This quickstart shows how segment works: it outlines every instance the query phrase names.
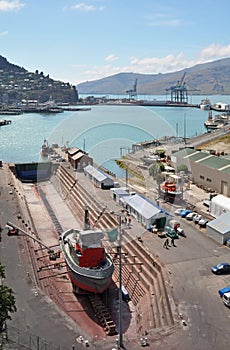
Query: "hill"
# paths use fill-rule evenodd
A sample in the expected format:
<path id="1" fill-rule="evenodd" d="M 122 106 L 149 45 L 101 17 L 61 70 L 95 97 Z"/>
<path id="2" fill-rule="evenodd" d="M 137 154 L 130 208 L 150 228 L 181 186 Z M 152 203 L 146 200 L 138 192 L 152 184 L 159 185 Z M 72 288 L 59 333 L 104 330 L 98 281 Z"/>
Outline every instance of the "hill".
<path id="1" fill-rule="evenodd" d="M 166 89 L 176 85 L 179 80 L 180 82 L 185 72 L 185 77 L 184 81 L 189 94 L 211 95 L 214 94 L 230 94 L 230 58 L 224 58 L 226 59 L 217 60 L 212 62 L 196 65 L 192 67 L 175 72 L 163 74 L 149 74 L 127 73 L 121 73 L 101 79 L 89 82 L 81 83 L 77 87 L 80 94 L 119 94 L 124 95 L 126 91 L 132 89 L 136 78 L 137 80 L 137 93 L 142 94 L 165 95 Z"/>
<path id="2" fill-rule="evenodd" d="M 44 102 L 49 101 L 50 97 L 58 103 L 66 102 L 73 103 L 78 102 L 78 94 L 75 86 L 59 81 L 54 80 L 49 77 L 49 75 L 45 76 L 42 71 L 40 74 L 37 70 L 33 73 L 26 70 L 26 69 L 13 64 L 7 61 L 7 59 L 0 55 L 0 103 L 5 104 L 17 103 L 24 99 L 27 100 L 38 100 L 38 102 Z"/>

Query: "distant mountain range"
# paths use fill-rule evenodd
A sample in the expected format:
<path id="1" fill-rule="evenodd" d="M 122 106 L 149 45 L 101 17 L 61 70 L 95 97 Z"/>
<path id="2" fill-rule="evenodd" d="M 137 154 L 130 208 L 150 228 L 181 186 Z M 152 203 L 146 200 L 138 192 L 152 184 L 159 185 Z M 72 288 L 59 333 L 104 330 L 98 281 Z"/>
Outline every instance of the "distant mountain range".
<path id="1" fill-rule="evenodd" d="M 230 58 L 224 58 L 226 59 L 217 60 L 212 62 L 196 65 L 192 67 L 171 73 L 157 74 L 121 73 L 97 80 L 93 81 L 88 81 L 77 85 L 77 87 L 79 94 L 104 94 L 125 95 L 127 90 L 132 90 L 137 78 L 137 94 L 143 94 L 162 95 L 166 94 L 166 89 L 170 94 L 170 87 L 174 86 L 182 80 L 186 87 L 189 95 L 202 95 L 223 94 L 230 95 Z"/>

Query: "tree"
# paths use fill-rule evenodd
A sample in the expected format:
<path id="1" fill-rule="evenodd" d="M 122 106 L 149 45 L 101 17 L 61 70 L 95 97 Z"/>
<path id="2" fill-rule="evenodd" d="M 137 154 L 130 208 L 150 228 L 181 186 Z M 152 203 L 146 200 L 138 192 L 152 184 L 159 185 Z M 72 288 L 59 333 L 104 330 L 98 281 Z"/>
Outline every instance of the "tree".
<path id="1" fill-rule="evenodd" d="M 4 328 L 6 320 L 11 320 L 10 312 L 11 313 L 15 312 L 17 311 L 16 304 L 16 300 L 13 293 L 12 289 L 2 284 L 2 279 L 6 278 L 5 277 L 5 268 L 0 262 L 0 334 L 4 329 Z"/>
<path id="2" fill-rule="evenodd" d="M 177 171 L 178 169 L 178 173 L 179 172 L 183 171 L 186 175 L 188 173 L 188 169 L 187 165 L 183 164 L 179 165 Z"/>
<path id="3" fill-rule="evenodd" d="M 157 174 L 161 174 L 162 170 L 163 172 L 165 168 L 164 166 L 165 165 L 161 163 L 161 162 L 157 162 L 153 164 L 149 167 L 149 175 L 153 177 L 154 178 L 156 178 Z"/>

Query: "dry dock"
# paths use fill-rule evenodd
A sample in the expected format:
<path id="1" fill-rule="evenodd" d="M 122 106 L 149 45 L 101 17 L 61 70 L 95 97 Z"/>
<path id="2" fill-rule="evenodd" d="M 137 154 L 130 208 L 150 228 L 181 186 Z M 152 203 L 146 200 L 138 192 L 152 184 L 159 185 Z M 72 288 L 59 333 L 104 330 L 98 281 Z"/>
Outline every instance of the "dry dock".
<path id="1" fill-rule="evenodd" d="M 38 184 L 23 184 L 17 180 L 5 164 L 3 170 L 7 173 L 9 186 L 16 203 L 15 216 L 16 224 L 34 235 L 56 251 L 59 247 L 59 237 L 60 231 L 72 227 L 83 227 L 82 219 L 85 205 L 89 206 L 91 225 L 95 222 L 105 205 L 108 209 L 99 224 L 101 228 L 107 229 L 117 226 L 117 220 L 111 215 L 110 210 L 120 210 L 109 196 L 108 192 L 95 188 L 85 176 L 72 171 L 68 164 L 61 164 L 56 173 L 52 176 L 51 181 Z M 123 262 L 123 282 L 131 298 L 129 304 L 123 303 L 124 327 L 124 339 L 127 344 L 132 344 L 133 349 L 138 349 L 139 339 L 148 334 L 149 339 L 157 330 L 162 331 L 171 330 L 175 327 L 176 311 L 170 289 L 170 283 L 162 265 L 157 258 L 143 242 L 140 238 L 148 233 L 138 222 L 133 221 L 131 227 L 124 227 L 122 250 Z M 92 344 L 97 345 L 115 342 L 116 336 L 109 336 L 98 318 L 82 297 L 76 297 L 72 292 L 72 287 L 67 275 L 65 264 L 62 256 L 54 262 L 50 261 L 47 253 L 36 242 L 24 237 L 23 243 L 26 247 L 28 264 L 30 264 L 30 274 L 33 278 L 36 290 L 47 295 L 71 318 L 81 327 L 83 333 L 89 337 Z M 116 267 L 111 287 L 105 295 L 107 306 L 115 324 L 118 326 L 118 297 L 119 265 L 116 256 L 116 248 L 106 240 L 105 243 L 109 252 L 114 256 L 114 262 Z M 48 207 L 44 200 L 44 196 L 49 205 Z"/>

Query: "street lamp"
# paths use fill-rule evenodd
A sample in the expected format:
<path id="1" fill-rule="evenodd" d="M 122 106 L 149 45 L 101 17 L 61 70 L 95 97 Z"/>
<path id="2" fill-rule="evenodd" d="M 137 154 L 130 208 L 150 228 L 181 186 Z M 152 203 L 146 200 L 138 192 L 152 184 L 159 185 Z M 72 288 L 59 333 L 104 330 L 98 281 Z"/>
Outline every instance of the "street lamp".
<path id="1" fill-rule="evenodd" d="M 122 236 L 123 232 L 122 227 L 122 214 L 118 214 L 112 211 L 110 213 L 118 217 L 119 221 L 118 240 L 118 248 L 119 268 L 119 314 L 118 333 L 118 341 L 117 346 L 118 344 L 118 349 L 124 349 L 123 340 L 122 313 L 122 256 L 121 252 L 122 240 Z"/>

